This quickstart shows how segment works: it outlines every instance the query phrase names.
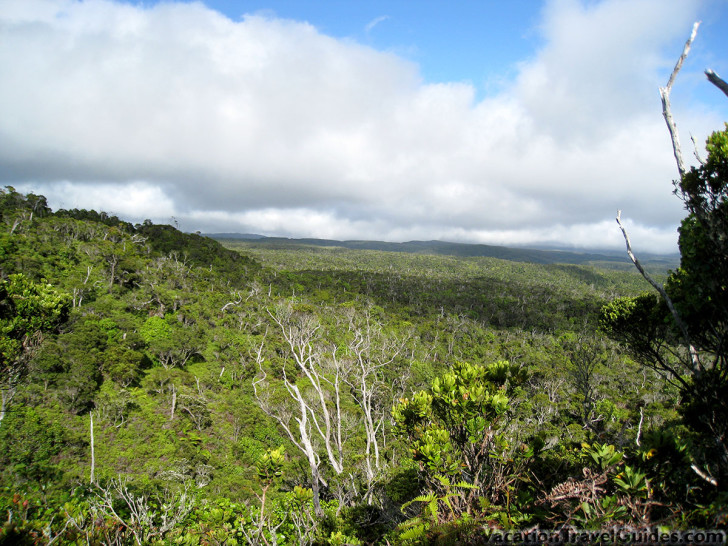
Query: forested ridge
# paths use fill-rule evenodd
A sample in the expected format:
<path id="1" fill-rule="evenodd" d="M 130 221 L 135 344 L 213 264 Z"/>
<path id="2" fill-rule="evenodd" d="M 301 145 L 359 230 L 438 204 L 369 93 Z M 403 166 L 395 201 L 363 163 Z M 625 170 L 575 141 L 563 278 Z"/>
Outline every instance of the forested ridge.
<path id="1" fill-rule="evenodd" d="M 585 251 L 581 252 L 549 249 L 513 248 L 492 245 L 457 243 L 438 241 L 412 241 L 401 243 L 374 241 L 342 241 L 322 239 L 297 239 L 270 237 L 249 234 L 220 233 L 207 236 L 225 243 L 243 243 L 247 248 L 282 249 L 296 249 L 304 246 L 315 249 L 328 248 L 344 248 L 352 250 L 367 250 L 397 252 L 412 254 L 439 255 L 474 258 L 479 257 L 499 258 L 510 261 L 546 264 L 557 264 L 598 265 L 602 267 L 620 268 L 624 269 L 631 264 L 625 255 L 612 252 Z M 642 261 L 649 265 L 665 267 L 674 267 L 677 262 L 676 256 L 643 255 Z"/>
<path id="2" fill-rule="evenodd" d="M 0 507 L 4 516 L 1 543 L 208 544 L 395 544 L 469 541 L 504 529 L 662 525 L 666 528 L 722 528 L 726 525 L 725 448 L 716 425 L 722 414 L 706 417 L 704 384 L 677 367 L 686 352 L 660 304 L 636 272 L 572 264 L 536 264 L 488 258 L 313 247 L 267 248 L 237 241 L 220 242 L 147 221 L 137 226 L 95 210 L 51 210 L 42 196 L 22 194 L 9 187 L 0 192 L 0 325 L 2 329 L 2 413 L 0 423 Z M 689 287 L 701 273 L 683 266 L 666 278 L 695 316 L 705 310 Z M 705 371 L 717 390 L 723 386 L 720 332 L 692 339 L 716 359 Z M 706 241 L 698 220 L 684 225 L 680 235 Z M 724 287 L 716 286 L 711 301 L 724 302 Z M 720 307 L 713 323 L 725 328 Z"/>

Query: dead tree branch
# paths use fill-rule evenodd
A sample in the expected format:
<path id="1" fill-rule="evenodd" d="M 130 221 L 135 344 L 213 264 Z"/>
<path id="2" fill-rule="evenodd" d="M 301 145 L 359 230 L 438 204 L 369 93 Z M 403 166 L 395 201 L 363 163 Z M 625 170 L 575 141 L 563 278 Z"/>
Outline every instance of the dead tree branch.
<path id="1" fill-rule="evenodd" d="M 679 173 L 681 178 L 686 172 L 681 149 L 678 131 L 671 112 L 669 97 L 674 82 L 677 75 L 681 68 L 683 63 L 687 56 L 697 33 L 700 22 L 696 22 L 693 26 L 692 32 L 684 47 L 683 51 L 675 66 L 666 86 L 659 89 L 663 107 L 663 115 L 669 130 L 672 142 L 674 154 L 677 164 Z"/>
<path id="2" fill-rule="evenodd" d="M 663 299 L 668 307 L 685 341 L 688 348 L 692 365 L 692 370 L 695 375 L 699 375 L 701 370 L 699 359 L 696 351 L 691 342 L 687 327 L 677 312 L 671 299 L 665 290 L 663 286 L 658 283 L 647 273 L 642 265 L 633 252 L 630 240 L 627 231 L 621 221 L 621 209 L 617 214 L 616 220 L 623 234 L 625 241 L 628 255 L 633 263 L 640 273 L 657 291 Z"/>
<path id="3" fill-rule="evenodd" d="M 728 96 L 728 83 L 717 75 L 712 69 L 706 69 L 705 73 L 709 81 L 712 83 L 722 91 Z"/>
<path id="4" fill-rule="evenodd" d="M 693 152 L 696 159 L 701 165 L 705 165 L 705 162 L 701 157 L 699 153 L 698 145 L 693 135 L 691 135 L 691 140 L 693 144 Z"/>
<path id="5" fill-rule="evenodd" d="M 223 312 L 230 306 L 239 305 L 242 301 L 242 296 L 240 292 L 236 291 L 233 292 L 233 297 L 237 297 L 237 300 L 228 302 L 221 308 L 221 312 Z"/>

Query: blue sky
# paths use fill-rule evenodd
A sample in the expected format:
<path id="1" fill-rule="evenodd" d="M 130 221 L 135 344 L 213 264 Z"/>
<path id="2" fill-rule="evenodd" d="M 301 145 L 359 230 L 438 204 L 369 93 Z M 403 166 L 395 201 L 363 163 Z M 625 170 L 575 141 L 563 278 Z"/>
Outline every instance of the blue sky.
<path id="1" fill-rule="evenodd" d="M 636 250 L 667 252 L 676 250 L 676 228 L 685 211 L 671 193 L 676 170 L 660 109 L 658 87 L 665 83 L 695 20 L 702 20 L 697 39 L 672 93 L 674 113 L 687 151 L 690 133 L 700 142 L 728 118 L 728 100 L 704 79 L 705 67 L 728 76 L 728 3 L 724 0 L 649 0 L 373 1 L 207 0 L 203 3 L 105 0 L 4 0 L 0 7 L 0 183 L 45 194 L 53 207 L 102 209 L 134 221 L 177 222 L 186 231 L 262 233 L 268 235 L 400 241 L 433 239 L 508 245 L 619 248 L 624 244 L 613 217 L 622 208 Z"/>
<path id="2" fill-rule="evenodd" d="M 267 13 L 274 16 L 309 22 L 323 33 L 340 38 L 348 38 L 383 51 L 390 51 L 416 62 L 419 66 L 423 79 L 432 82 L 468 81 L 479 87 L 508 74 L 513 65 L 532 54 L 541 40 L 536 29 L 542 5 L 537 0 L 485 1 L 470 1 L 448 2 L 437 0 L 354 1 L 350 0 L 304 2 L 292 0 L 273 2 L 210 1 L 206 4 L 233 18 L 238 18 L 245 13 Z"/>

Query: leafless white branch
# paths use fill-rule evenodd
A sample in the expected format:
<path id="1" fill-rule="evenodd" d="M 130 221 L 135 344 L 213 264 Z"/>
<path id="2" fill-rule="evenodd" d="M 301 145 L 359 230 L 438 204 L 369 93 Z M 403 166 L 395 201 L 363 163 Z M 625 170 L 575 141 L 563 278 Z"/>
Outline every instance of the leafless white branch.
<path id="1" fill-rule="evenodd" d="M 681 149 L 677 127 L 672 116 L 669 98 L 672 86 L 679 71 L 690 50 L 693 41 L 694 41 L 700 22 L 696 22 L 693 26 L 692 32 L 683 49 L 683 51 L 676 64 L 666 86 L 659 89 L 663 107 L 663 113 L 672 141 L 674 155 L 677 163 L 679 174 L 681 178 L 686 172 Z"/>
<path id="2" fill-rule="evenodd" d="M 635 266 L 643 277 L 655 288 L 667 305 L 684 339 L 688 348 L 692 365 L 692 370 L 694 374 L 699 375 L 701 371 L 700 362 L 696 351 L 691 342 L 688 330 L 675 308 L 673 303 L 663 286 L 656 282 L 645 270 L 642 265 L 633 252 L 630 240 L 627 231 L 621 221 L 621 209 L 617 214 L 616 220 L 623 234 L 625 241 L 628 255 Z"/>

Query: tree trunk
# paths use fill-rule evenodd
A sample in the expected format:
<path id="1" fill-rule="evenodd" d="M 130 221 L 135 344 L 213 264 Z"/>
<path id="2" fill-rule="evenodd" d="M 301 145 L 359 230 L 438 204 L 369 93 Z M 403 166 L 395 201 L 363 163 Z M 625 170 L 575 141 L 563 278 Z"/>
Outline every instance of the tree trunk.
<path id="1" fill-rule="evenodd" d="M 0 410 L 0 423 L 1 423 L 5 416 L 6 412 L 6 407 L 7 403 L 6 396 L 6 392 L 3 388 L 1 395 Z"/>
<path id="2" fill-rule="evenodd" d="M 90 436 L 91 458 L 90 483 L 92 486 L 95 482 L 95 455 L 94 434 L 93 411 L 90 414 Z"/>
<path id="3" fill-rule="evenodd" d="M 170 415 L 169 419 L 170 421 L 174 419 L 175 410 L 176 408 L 176 403 L 177 395 L 176 388 L 173 383 L 172 388 L 172 398 Z"/>

